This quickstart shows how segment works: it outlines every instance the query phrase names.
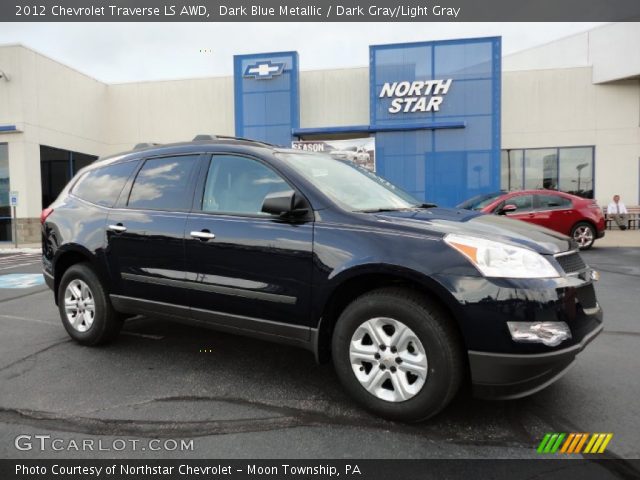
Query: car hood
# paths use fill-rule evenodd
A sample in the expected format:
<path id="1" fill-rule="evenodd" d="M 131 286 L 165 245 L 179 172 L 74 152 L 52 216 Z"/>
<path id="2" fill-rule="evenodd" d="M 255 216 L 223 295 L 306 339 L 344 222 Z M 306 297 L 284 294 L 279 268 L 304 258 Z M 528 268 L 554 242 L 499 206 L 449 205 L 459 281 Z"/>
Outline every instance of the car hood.
<path id="1" fill-rule="evenodd" d="M 432 208 L 431 209 L 409 210 L 375 213 L 376 219 L 387 227 L 395 226 L 399 228 L 416 229 L 428 234 L 442 236 L 448 233 L 476 236 L 490 239 L 528 248 L 542 254 L 553 254 L 570 250 L 575 248 L 571 239 L 564 235 L 549 229 L 525 222 L 496 215 L 456 209 Z"/>

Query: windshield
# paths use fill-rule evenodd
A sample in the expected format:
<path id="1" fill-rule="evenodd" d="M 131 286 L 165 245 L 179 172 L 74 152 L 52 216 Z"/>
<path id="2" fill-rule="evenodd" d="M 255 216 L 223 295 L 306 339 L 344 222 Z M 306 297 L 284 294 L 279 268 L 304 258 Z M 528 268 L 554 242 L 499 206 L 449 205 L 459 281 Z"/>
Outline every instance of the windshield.
<path id="1" fill-rule="evenodd" d="M 369 212 L 391 210 L 399 210 L 419 207 L 422 203 L 407 193 L 371 172 L 354 164 L 334 159 L 326 155 L 310 153 L 278 153 L 277 155 L 295 169 L 320 190 L 344 208 L 353 211 Z"/>
<path id="2" fill-rule="evenodd" d="M 456 206 L 456 208 L 462 209 L 475 210 L 480 210 L 491 203 L 497 198 L 504 194 L 506 192 L 495 192 L 491 193 L 478 195 Z"/>

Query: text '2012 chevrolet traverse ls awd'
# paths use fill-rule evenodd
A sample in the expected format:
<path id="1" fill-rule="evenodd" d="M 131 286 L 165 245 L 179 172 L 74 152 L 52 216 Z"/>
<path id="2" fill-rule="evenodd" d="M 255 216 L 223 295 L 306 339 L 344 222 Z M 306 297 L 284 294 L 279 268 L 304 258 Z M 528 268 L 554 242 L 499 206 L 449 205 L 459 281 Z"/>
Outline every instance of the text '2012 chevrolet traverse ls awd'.
<path id="1" fill-rule="evenodd" d="M 42 216 L 44 276 L 54 293 L 65 329 L 77 342 L 91 346 L 115 338 L 127 316 L 142 314 L 150 317 L 177 318 L 227 331 L 300 346 L 313 351 L 319 361 L 332 360 L 344 388 L 363 406 L 382 416 L 407 422 L 429 418 L 447 405 L 465 380 L 472 382 L 474 394 L 487 398 L 515 398 L 534 393 L 562 376 L 580 351 L 602 330 L 602 313 L 592 286 L 598 275 L 584 263 L 572 239 L 547 229 L 504 218 L 423 204 L 383 179 L 355 165 L 318 154 L 278 148 L 249 140 L 211 136 L 202 140 L 162 146 L 149 146 L 98 161 L 79 172 Z"/>

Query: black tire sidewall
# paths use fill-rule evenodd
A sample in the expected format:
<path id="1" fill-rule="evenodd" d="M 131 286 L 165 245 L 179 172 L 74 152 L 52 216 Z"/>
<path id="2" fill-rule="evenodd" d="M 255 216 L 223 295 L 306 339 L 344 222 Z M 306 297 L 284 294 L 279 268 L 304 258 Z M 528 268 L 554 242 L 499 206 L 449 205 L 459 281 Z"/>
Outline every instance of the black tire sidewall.
<path id="1" fill-rule="evenodd" d="M 590 223 L 586 222 L 580 222 L 575 225 L 574 226 L 571 231 L 571 234 L 572 240 L 577 229 L 583 226 L 587 227 L 591 230 L 592 234 L 592 240 L 590 244 L 586 246 L 580 247 L 579 245 L 579 249 L 583 250 L 587 250 L 591 248 L 595 242 L 596 236 L 597 233 L 595 229 Z"/>
<path id="2" fill-rule="evenodd" d="M 458 385 L 455 379 L 459 373 L 454 350 L 457 346 L 452 336 L 442 324 L 437 311 L 429 310 L 418 304 L 391 294 L 380 293 L 366 295 L 353 302 L 341 315 L 335 328 L 332 343 L 332 354 L 335 369 L 345 389 L 362 405 L 369 410 L 388 419 L 404 421 L 420 421 L 436 414 L 447 404 Z M 428 364 L 428 372 L 426 381 L 421 391 L 411 399 L 401 402 L 390 402 L 379 399 L 367 391 L 360 383 L 353 372 L 349 358 L 349 346 L 353 333 L 363 322 L 376 317 L 389 317 L 401 322 L 413 330 L 420 340 L 426 352 Z"/>
<path id="3" fill-rule="evenodd" d="M 89 345 L 94 345 L 103 341 L 110 326 L 109 322 L 114 320 L 109 318 L 111 306 L 108 302 L 104 289 L 98 278 L 89 265 L 84 263 L 74 265 L 67 270 L 62 277 L 58 291 L 58 305 L 61 318 L 63 325 L 70 336 L 75 340 L 82 344 Z M 75 279 L 83 280 L 88 286 L 93 296 L 95 308 L 95 315 L 94 320 L 90 328 L 86 332 L 81 332 L 73 328 L 66 316 L 64 300 L 65 292 L 68 285 Z"/>

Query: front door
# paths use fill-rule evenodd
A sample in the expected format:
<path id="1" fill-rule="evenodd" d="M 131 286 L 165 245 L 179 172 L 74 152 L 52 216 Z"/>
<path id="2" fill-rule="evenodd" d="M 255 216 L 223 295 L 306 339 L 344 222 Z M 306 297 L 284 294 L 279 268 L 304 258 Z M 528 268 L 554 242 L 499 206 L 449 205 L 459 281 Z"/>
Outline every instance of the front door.
<path id="1" fill-rule="evenodd" d="M 221 322 L 236 328 L 262 329 L 266 324 L 278 331 L 278 325 L 286 324 L 295 328 L 309 326 L 311 285 L 313 225 L 312 221 L 293 223 L 285 222 L 278 218 L 260 211 L 266 194 L 291 190 L 291 186 L 269 166 L 257 159 L 233 154 L 212 155 L 200 197 L 196 197 L 194 208 L 187 221 L 186 238 L 187 275 L 192 284 L 189 290 L 193 318 L 205 321 Z"/>
<path id="2" fill-rule="evenodd" d="M 114 294 L 136 301 L 136 306 L 170 304 L 181 306 L 187 314 L 188 304 L 186 292 L 178 283 L 185 280 L 184 234 L 188 213 L 191 205 L 199 155 L 148 158 L 138 172 L 128 195 L 119 201 L 119 208 L 112 209 L 107 220 L 107 246 L 105 253 L 114 287 Z"/>
<path id="3" fill-rule="evenodd" d="M 517 194 L 505 200 L 504 205 L 512 205 L 516 206 L 516 210 L 507 214 L 508 217 L 529 222 L 533 221 L 534 214 L 533 209 L 533 195 L 529 194 Z"/>

